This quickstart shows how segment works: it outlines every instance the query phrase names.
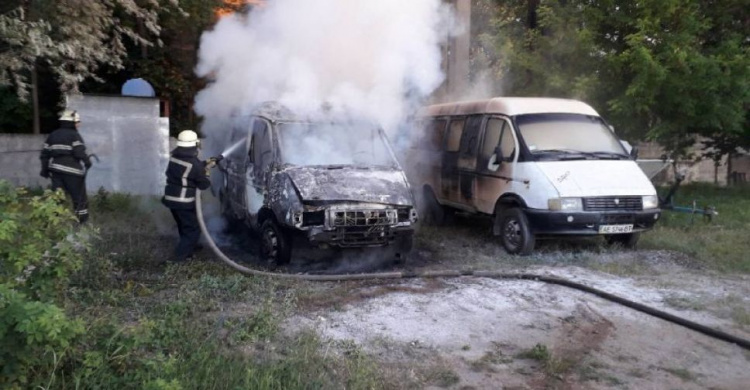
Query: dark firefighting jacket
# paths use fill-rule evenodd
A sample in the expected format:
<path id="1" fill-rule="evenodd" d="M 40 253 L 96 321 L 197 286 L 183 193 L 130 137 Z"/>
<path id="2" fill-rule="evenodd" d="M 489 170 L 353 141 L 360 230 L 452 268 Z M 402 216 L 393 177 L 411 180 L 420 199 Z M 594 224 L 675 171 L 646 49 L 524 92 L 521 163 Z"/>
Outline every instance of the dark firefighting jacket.
<path id="1" fill-rule="evenodd" d="M 85 145 L 82 138 L 76 129 L 74 122 L 66 121 L 61 121 L 58 129 L 49 134 L 44 144 L 40 157 L 42 165 L 42 172 L 52 172 L 80 176 L 85 176 L 84 166 L 87 170 L 91 165 L 90 160 L 86 153 Z"/>
<path id="2" fill-rule="evenodd" d="M 162 200 L 163 204 L 172 209 L 193 209 L 195 205 L 196 188 L 204 190 L 210 187 L 210 181 L 206 175 L 205 166 L 205 162 L 198 160 L 198 151 L 196 147 L 177 147 L 172 152 L 166 172 L 167 182 Z"/>

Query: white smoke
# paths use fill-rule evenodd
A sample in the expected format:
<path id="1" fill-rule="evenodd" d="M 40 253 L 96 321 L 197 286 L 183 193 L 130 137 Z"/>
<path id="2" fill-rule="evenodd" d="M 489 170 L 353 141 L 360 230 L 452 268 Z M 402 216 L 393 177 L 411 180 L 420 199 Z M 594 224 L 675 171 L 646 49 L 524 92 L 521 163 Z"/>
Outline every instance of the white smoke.
<path id="1" fill-rule="evenodd" d="M 441 70 L 441 45 L 450 35 L 455 25 L 449 8 L 440 0 L 386 0 L 364 1 L 340 0 L 273 0 L 245 15 L 234 15 L 222 18 L 212 31 L 205 32 L 201 39 L 197 75 L 211 79 L 211 83 L 196 96 L 195 112 L 206 117 L 224 117 L 234 114 L 247 114 L 257 105 L 266 101 L 277 101 L 298 113 L 314 115 L 324 103 L 330 104 L 335 112 L 340 111 L 377 122 L 390 132 L 443 82 L 444 76 Z"/>

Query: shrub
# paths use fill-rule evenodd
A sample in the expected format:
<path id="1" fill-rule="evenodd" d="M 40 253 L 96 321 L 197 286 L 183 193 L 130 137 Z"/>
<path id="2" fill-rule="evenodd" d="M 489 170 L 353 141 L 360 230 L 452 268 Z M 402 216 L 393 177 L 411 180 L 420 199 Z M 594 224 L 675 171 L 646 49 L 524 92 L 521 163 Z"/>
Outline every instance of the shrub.
<path id="1" fill-rule="evenodd" d="M 26 190 L 13 188 L 8 182 L 0 181 L 0 387 L 19 387 L 28 383 L 30 370 L 43 364 L 45 360 L 62 355 L 77 335 L 83 332 L 82 321 L 68 319 L 60 304 L 71 274 L 81 267 L 84 242 L 79 234 L 75 233 L 76 218 L 65 204 L 64 195 L 60 192 L 45 191 L 41 196 L 27 196 Z"/>

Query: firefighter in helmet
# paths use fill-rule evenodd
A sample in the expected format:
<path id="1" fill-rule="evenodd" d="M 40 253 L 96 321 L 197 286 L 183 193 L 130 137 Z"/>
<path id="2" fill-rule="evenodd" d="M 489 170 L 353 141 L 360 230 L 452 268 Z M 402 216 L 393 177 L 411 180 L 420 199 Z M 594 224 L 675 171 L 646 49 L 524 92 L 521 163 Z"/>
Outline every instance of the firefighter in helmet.
<path id="1" fill-rule="evenodd" d="M 196 133 L 191 130 L 185 130 L 179 133 L 177 140 L 177 146 L 172 152 L 166 172 L 167 182 L 162 200 L 163 204 L 170 209 L 176 223 L 180 238 L 172 258 L 173 262 L 183 262 L 192 257 L 194 251 L 199 248 L 200 229 L 196 211 L 196 189 L 204 190 L 210 187 L 209 170 L 214 163 L 210 161 L 202 161 L 198 159 L 198 154 L 200 142 Z"/>
<path id="2" fill-rule="evenodd" d="M 82 138 L 77 130 L 80 123 L 80 115 L 75 110 L 64 110 L 59 119 L 60 123 L 59 128 L 49 134 L 44 144 L 40 157 L 42 165 L 40 175 L 45 178 L 50 178 L 53 191 L 62 188 L 72 199 L 75 213 L 80 223 L 86 222 L 88 218 L 87 197 L 85 180 L 86 172 L 91 166 L 90 158 L 86 153 L 86 148 Z"/>

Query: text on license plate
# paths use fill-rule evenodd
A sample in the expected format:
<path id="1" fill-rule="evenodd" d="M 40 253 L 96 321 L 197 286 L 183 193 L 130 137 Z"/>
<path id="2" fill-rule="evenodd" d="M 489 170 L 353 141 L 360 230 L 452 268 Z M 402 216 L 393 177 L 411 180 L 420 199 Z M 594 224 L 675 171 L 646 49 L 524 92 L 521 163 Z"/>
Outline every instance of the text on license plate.
<path id="1" fill-rule="evenodd" d="M 608 234 L 627 233 L 631 233 L 633 230 L 633 224 L 627 224 L 625 225 L 603 225 L 599 226 L 599 234 Z"/>

